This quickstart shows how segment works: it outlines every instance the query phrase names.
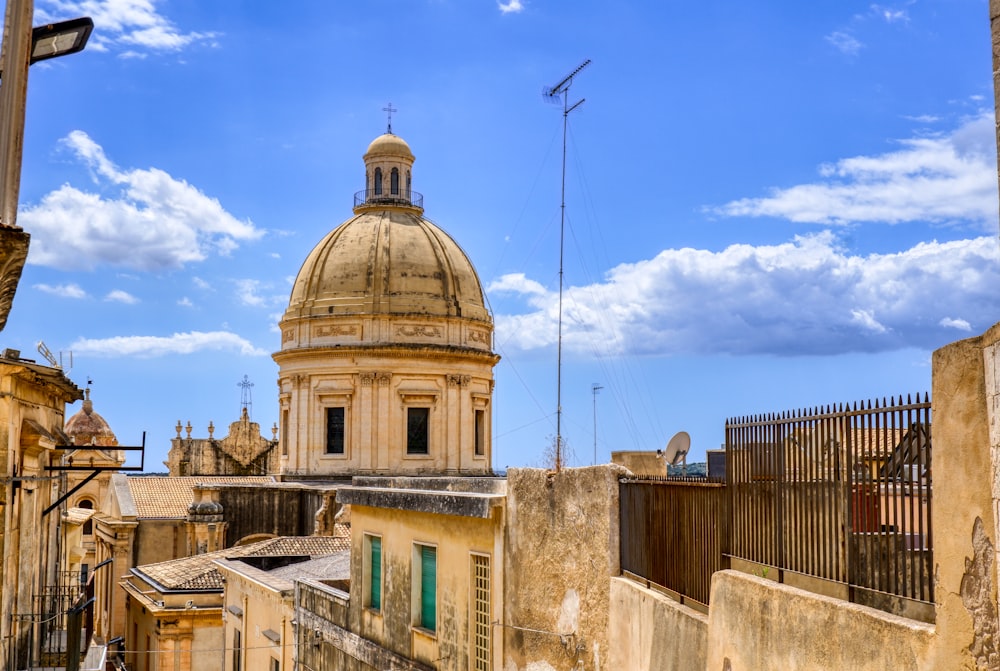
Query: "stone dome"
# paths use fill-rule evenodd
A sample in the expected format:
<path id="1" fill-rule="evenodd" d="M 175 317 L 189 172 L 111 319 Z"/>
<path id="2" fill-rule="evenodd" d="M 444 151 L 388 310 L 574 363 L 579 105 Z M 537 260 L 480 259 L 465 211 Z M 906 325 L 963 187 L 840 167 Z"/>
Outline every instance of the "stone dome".
<path id="1" fill-rule="evenodd" d="M 90 398 L 90 391 L 88 387 L 85 391 L 85 398 L 82 408 L 68 420 L 65 426 L 65 432 L 72 440 L 74 445 L 94 445 L 106 447 L 118 446 L 118 442 L 114 433 L 105 419 L 93 410 L 93 403 Z"/>
<path id="2" fill-rule="evenodd" d="M 300 318 L 357 315 L 385 315 L 459 318 L 491 323 L 480 280 L 469 258 L 454 240 L 438 226 L 423 217 L 422 196 L 410 189 L 410 173 L 414 159 L 407 142 L 392 133 L 386 133 L 373 140 L 364 156 L 366 171 L 366 189 L 355 195 L 355 216 L 328 233 L 310 253 L 301 267 L 294 283 L 284 321 Z"/>
<path id="3" fill-rule="evenodd" d="M 286 317 L 359 314 L 425 315 L 489 320 L 481 284 L 473 265 L 458 244 L 440 228 L 415 213 L 389 207 L 376 211 L 362 212 L 330 232 L 311 252 L 302 266 L 294 283 Z"/>
<path id="4" fill-rule="evenodd" d="M 373 157 L 380 156 L 393 156 L 407 158 L 412 162 L 414 157 L 408 144 L 400 137 L 391 133 L 385 133 L 371 142 L 365 154 L 366 161 Z"/>

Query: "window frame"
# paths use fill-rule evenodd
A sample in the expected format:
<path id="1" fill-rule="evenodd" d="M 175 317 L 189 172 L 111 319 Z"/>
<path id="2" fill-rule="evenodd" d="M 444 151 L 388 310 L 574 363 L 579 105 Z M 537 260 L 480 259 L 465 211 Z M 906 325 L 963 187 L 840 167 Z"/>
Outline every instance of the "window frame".
<path id="1" fill-rule="evenodd" d="M 411 405 L 406 407 L 405 418 L 406 425 L 405 434 L 405 450 L 407 456 L 412 456 L 425 457 L 430 455 L 431 431 L 431 407 L 423 405 Z M 410 416 L 415 416 L 419 413 L 423 413 L 423 428 L 422 451 L 420 445 L 411 446 L 411 439 L 414 431 L 413 422 Z"/>
<path id="2" fill-rule="evenodd" d="M 384 588 L 384 547 L 382 542 L 383 538 L 380 534 L 366 533 L 363 536 L 364 565 L 362 603 L 365 608 L 377 614 L 382 614 Z M 374 578 L 376 574 L 373 551 L 376 540 L 378 547 L 378 602 L 376 606 L 374 596 Z"/>
<path id="3" fill-rule="evenodd" d="M 438 619 L 437 564 L 437 544 L 422 542 L 414 542 L 411 563 L 411 621 L 412 627 L 427 635 L 436 636 Z M 429 560 L 433 560 L 433 575 L 430 581 L 427 570 Z M 433 612 L 428 613 L 427 608 L 430 603 Z"/>
<path id="4" fill-rule="evenodd" d="M 337 457 L 346 456 L 347 452 L 347 407 L 344 405 L 329 405 L 324 407 L 324 455 Z M 331 412 L 340 410 L 339 445 L 339 450 L 331 449 Z"/>

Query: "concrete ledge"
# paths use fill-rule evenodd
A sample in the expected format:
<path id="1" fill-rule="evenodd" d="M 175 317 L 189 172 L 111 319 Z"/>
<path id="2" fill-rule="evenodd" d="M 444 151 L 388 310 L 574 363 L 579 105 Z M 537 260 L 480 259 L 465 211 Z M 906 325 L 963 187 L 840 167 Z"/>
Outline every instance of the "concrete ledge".
<path id="1" fill-rule="evenodd" d="M 932 625 L 898 616 L 727 569 L 713 575 L 708 628 L 708 656 L 706 669 L 729 669 L 736 671 L 779 669 L 786 671 L 826 669 L 921 671 L 934 669 L 933 646 L 936 632 Z"/>
<path id="2" fill-rule="evenodd" d="M 487 519 L 491 517 L 493 508 L 503 505 L 504 495 L 451 492 L 429 490 L 351 487 L 337 490 L 337 502 L 341 504 L 357 505 L 378 508 L 387 508 L 434 514 L 449 515 Z"/>
<path id="3" fill-rule="evenodd" d="M 626 670 L 639 669 L 651 671 L 682 671 L 706 669 L 706 661 L 708 638 L 708 617 L 664 595 L 626 578 L 611 577 L 608 641 L 612 642 L 609 651 L 608 668 Z"/>

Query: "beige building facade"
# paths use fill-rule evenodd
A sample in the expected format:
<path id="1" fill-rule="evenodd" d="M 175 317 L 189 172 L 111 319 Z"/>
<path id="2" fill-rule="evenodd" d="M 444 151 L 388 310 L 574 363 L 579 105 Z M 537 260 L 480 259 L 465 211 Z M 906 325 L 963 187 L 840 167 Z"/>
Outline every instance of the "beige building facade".
<path id="1" fill-rule="evenodd" d="M 38 642 L 32 640 L 32 614 L 38 610 L 35 597 L 58 584 L 58 554 L 56 543 L 59 514 L 51 508 L 60 495 L 59 480 L 49 468 L 58 464 L 69 441 L 63 430 L 66 404 L 83 398 L 82 391 L 66 377 L 62 370 L 40 365 L 20 358 L 19 353 L 6 350 L 0 358 L 0 461 L 4 468 L 4 481 L 0 498 L 2 521 L 0 543 L 0 664 L 7 668 L 23 668 Z"/>
<path id="2" fill-rule="evenodd" d="M 284 477 L 348 477 L 352 475 L 485 474 L 492 472 L 491 415 L 493 368 L 499 359 L 492 351 L 493 324 L 476 270 L 458 244 L 435 224 L 423 217 L 422 196 L 411 189 L 413 154 L 403 139 L 388 132 L 373 141 L 365 154 L 366 188 L 355 196 L 354 216 L 330 232 L 310 253 L 296 277 L 289 304 L 280 323 L 281 350 L 273 355 L 279 366 L 281 473 Z"/>

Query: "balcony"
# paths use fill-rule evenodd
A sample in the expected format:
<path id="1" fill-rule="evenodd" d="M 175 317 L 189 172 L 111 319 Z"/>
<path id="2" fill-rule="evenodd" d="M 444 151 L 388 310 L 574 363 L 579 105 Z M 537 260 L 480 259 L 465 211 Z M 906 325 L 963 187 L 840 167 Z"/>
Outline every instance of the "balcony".
<path id="1" fill-rule="evenodd" d="M 417 192 L 410 190 L 405 190 L 395 194 L 388 193 L 383 190 L 379 191 L 371 189 L 365 189 L 355 193 L 354 198 L 354 207 L 371 206 L 394 206 L 413 207 L 423 209 L 423 195 Z"/>

